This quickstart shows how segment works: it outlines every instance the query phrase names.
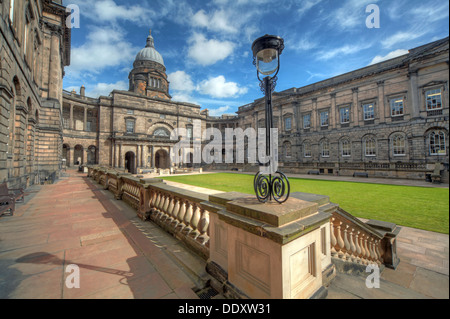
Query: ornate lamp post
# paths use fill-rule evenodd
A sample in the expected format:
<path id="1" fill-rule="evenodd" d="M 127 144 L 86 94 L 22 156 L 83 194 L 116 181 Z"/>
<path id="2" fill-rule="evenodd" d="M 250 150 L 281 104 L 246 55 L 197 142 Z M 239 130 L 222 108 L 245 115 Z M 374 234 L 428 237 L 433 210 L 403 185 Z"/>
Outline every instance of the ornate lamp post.
<path id="1" fill-rule="evenodd" d="M 284 41 L 281 37 L 267 34 L 255 40 L 252 45 L 253 59 L 253 63 L 257 69 L 257 76 L 260 82 L 261 89 L 265 95 L 265 117 L 266 139 L 266 156 L 270 159 L 266 165 L 268 174 L 258 172 L 254 178 L 254 187 L 257 198 L 261 202 L 266 202 L 273 199 L 279 203 L 283 203 L 288 199 L 290 192 L 290 185 L 287 176 L 273 168 L 276 166 L 274 155 L 277 150 L 273 149 L 273 136 L 272 132 L 273 126 L 272 93 L 275 89 L 280 63 L 279 57 L 284 49 Z M 266 76 L 261 81 L 260 73 Z"/>

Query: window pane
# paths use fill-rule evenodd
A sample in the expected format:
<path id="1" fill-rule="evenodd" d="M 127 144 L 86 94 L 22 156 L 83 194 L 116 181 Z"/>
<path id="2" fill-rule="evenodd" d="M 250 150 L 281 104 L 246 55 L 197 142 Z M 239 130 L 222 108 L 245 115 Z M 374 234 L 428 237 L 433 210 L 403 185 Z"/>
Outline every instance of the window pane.
<path id="1" fill-rule="evenodd" d="M 374 139 L 373 138 L 369 138 L 365 140 L 365 155 L 368 156 L 375 156 L 376 154 L 376 143 Z"/>
<path id="2" fill-rule="evenodd" d="M 351 151 L 350 142 L 348 140 L 344 140 L 343 142 L 342 140 L 342 156 L 351 156 Z"/>
<path id="3" fill-rule="evenodd" d="M 134 120 L 127 120 L 126 123 L 126 129 L 127 133 L 134 133 Z"/>
<path id="4" fill-rule="evenodd" d="M 291 130 L 292 126 L 292 121 L 291 117 L 287 117 L 285 120 L 285 129 L 287 130 Z"/>
<path id="5" fill-rule="evenodd" d="M 374 105 L 372 104 L 366 104 L 364 105 L 363 106 L 364 120 L 370 120 L 374 119 Z"/>
<path id="6" fill-rule="evenodd" d="M 426 92 L 426 96 L 427 110 L 440 109 L 442 108 L 441 91 L 440 89 L 436 89 L 434 90 L 430 90 Z"/>
<path id="7" fill-rule="evenodd" d="M 345 107 L 340 109 L 340 114 L 341 124 L 349 123 L 350 121 L 350 111 L 348 107 Z"/>
<path id="8" fill-rule="evenodd" d="M 327 126 L 329 125 L 328 120 L 328 111 L 324 111 L 326 112 L 321 112 L 320 115 L 321 126 Z"/>
<path id="9" fill-rule="evenodd" d="M 309 129 L 311 124 L 311 115 L 309 114 L 305 115 L 304 114 L 303 121 L 303 128 L 305 129 Z"/>
<path id="10" fill-rule="evenodd" d="M 404 114 L 404 103 L 402 98 L 395 98 L 397 99 L 392 99 L 390 100 L 391 112 L 391 116 L 400 116 Z"/>
<path id="11" fill-rule="evenodd" d="M 440 131 L 432 131 L 429 136 L 430 154 L 433 155 L 446 154 L 446 145 L 445 136 L 444 132 Z"/>
<path id="12" fill-rule="evenodd" d="M 405 145 L 405 140 L 403 136 L 401 135 L 397 135 L 392 138 L 393 147 L 393 154 L 398 156 L 399 155 L 404 155 L 406 154 Z"/>
<path id="13" fill-rule="evenodd" d="M 322 143 L 322 157 L 329 157 L 330 153 L 329 147 L 329 143 L 328 140 L 324 140 Z"/>
<path id="14" fill-rule="evenodd" d="M 304 150 L 304 157 L 311 157 L 311 147 L 309 143 L 305 143 L 303 144 Z"/>

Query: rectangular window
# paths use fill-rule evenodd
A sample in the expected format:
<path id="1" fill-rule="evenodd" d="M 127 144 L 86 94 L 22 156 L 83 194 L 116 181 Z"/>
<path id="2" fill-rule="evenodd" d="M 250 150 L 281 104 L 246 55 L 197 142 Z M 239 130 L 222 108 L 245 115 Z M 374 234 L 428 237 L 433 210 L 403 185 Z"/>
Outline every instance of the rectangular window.
<path id="1" fill-rule="evenodd" d="M 129 133 L 134 133 L 135 123 L 135 121 L 131 119 L 127 119 L 129 120 L 126 120 L 126 132 Z"/>
<path id="2" fill-rule="evenodd" d="M 329 143 L 328 140 L 324 140 L 322 143 L 322 157 L 329 157 L 330 155 Z"/>
<path id="3" fill-rule="evenodd" d="M 191 139 L 193 134 L 193 130 L 192 126 L 188 126 L 187 129 L 187 138 L 190 139 Z"/>
<path id="4" fill-rule="evenodd" d="M 309 143 L 305 143 L 303 147 L 304 149 L 304 157 L 307 158 L 311 157 L 312 155 L 311 149 L 311 145 Z"/>
<path id="5" fill-rule="evenodd" d="M 403 98 L 395 98 L 390 100 L 391 114 L 392 117 L 399 116 L 403 116 L 404 114 L 404 103 Z"/>
<path id="6" fill-rule="evenodd" d="M 392 140 L 393 146 L 393 155 L 396 156 L 405 156 L 406 154 L 405 139 L 403 136 L 399 135 L 395 135 Z"/>
<path id="7" fill-rule="evenodd" d="M 427 111 L 432 110 L 442 109 L 442 101 L 441 90 L 439 89 L 433 89 L 435 90 L 430 90 L 426 92 L 426 105 Z"/>
<path id="8" fill-rule="evenodd" d="M 341 146 L 342 144 L 342 156 L 345 157 L 350 157 L 351 155 L 351 145 L 349 141 L 347 140 L 343 140 Z"/>
<path id="9" fill-rule="evenodd" d="M 329 115 L 328 111 L 324 111 L 320 113 L 320 123 L 322 127 L 328 126 L 329 124 Z"/>
<path id="10" fill-rule="evenodd" d="M 287 117 L 286 119 L 285 117 L 285 130 L 287 131 L 292 129 L 292 119 L 291 117 Z"/>
<path id="11" fill-rule="evenodd" d="M 160 119 L 165 119 L 166 117 L 166 115 L 162 114 L 160 114 Z"/>
<path id="12" fill-rule="evenodd" d="M 373 120 L 374 118 L 374 104 L 364 104 L 363 106 L 363 110 L 364 120 L 366 121 Z"/>
<path id="13" fill-rule="evenodd" d="M 365 156 L 376 156 L 376 143 L 374 139 L 373 138 L 369 138 L 365 140 Z"/>
<path id="14" fill-rule="evenodd" d="M 91 132 L 92 130 L 92 122 L 88 121 L 86 123 L 86 130 L 87 132 Z"/>
<path id="15" fill-rule="evenodd" d="M 310 129 L 311 125 L 311 114 L 307 114 L 303 116 L 303 128 L 306 129 Z"/>
<path id="16" fill-rule="evenodd" d="M 340 123 L 342 124 L 346 124 L 350 122 L 350 108 L 348 107 L 344 107 L 340 109 Z"/>
<path id="17" fill-rule="evenodd" d="M 132 110 L 128 109 L 127 112 L 128 115 L 133 115 L 134 114 L 134 110 Z"/>

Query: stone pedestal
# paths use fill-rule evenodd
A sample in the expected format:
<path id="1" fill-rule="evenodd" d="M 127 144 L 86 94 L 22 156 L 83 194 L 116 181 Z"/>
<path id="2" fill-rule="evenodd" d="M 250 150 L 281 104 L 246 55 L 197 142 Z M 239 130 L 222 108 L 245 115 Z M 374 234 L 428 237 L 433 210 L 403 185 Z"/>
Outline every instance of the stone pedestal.
<path id="1" fill-rule="evenodd" d="M 322 270 L 331 265 L 331 258 L 323 258 L 323 255 L 329 255 L 329 249 L 323 249 L 326 245 L 327 239 L 323 236 L 329 226 L 329 221 L 331 214 L 318 210 L 318 203 L 305 201 L 293 197 L 283 204 L 273 203 L 262 204 L 253 196 L 233 192 L 219 194 L 210 196 L 207 205 L 210 212 L 210 258 L 207 270 L 224 285 L 225 290 L 233 290 L 232 296 L 246 297 L 261 299 L 287 299 L 310 298 L 319 294 L 324 290 L 322 284 Z"/>

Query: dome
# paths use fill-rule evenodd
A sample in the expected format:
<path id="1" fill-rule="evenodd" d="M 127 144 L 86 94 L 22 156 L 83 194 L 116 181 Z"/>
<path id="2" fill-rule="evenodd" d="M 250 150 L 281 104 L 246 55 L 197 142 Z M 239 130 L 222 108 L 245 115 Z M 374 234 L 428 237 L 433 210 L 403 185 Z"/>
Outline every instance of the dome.
<path id="1" fill-rule="evenodd" d="M 137 55 L 135 61 L 135 62 L 140 61 L 152 61 L 160 64 L 164 66 L 164 62 L 162 57 L 159 52 L 155 50 L 154 44 L 154 40 L 151 34 L 147 37 L 147 42 L 146 47 L 141 50 Z"/>

